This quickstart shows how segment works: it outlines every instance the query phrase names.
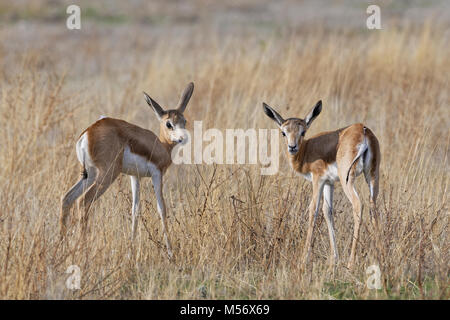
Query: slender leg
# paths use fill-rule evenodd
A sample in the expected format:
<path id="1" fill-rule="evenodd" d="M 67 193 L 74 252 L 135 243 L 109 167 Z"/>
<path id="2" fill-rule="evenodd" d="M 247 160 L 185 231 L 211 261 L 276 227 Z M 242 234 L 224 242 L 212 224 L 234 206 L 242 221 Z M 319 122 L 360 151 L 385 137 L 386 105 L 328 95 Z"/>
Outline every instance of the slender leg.
<path id="1" fill-rule="evenodd" d="M 361 203 L 357 193 L 354 187 L 354 183 L 355 175 L 352 173 L 347 183 L 342 183 L 344 192 L 352 204 L 353 210 L 354 224 L 353 237 L 350 256 L 347 267 L 348 269 L 352 269 L 355 261 L 356 249 L 359 238 L 359 232 L 361 223 L 362 213 Z"/>
<path id="2" fill-rule="evenodd" d="M 367 172 L 365 171 L 364 173 L 366 181 L 369 187 L 370 197 L 370 209 L 369 211 L 371 222 L 374 227 L 376 232 L 378 232 L 378 213 L 377 209 L 376 200 L 378 195 L 379 189 L 378 172 L 374 172 L 377 174 L 374 174 L 368 171 Z"/>
<path id="3" fill-rule="evenodd" d="M 139 208 L 140 194 L 140 181 L 138 177 L 134 176 L 130 176 L 132 192 L 133 201 L 132 210 L 132 240 L 136 239 L 135 238 L 138 221 L 140 206 Z"/>
<path id="4" fill-rule="evenodd" d="M 311 202 L 309 208 L 309 218 L 308 227 L 305 245 L 303 253 L 303 257 L 302 262 L 303 268 L 307 264 L 311 249 L 312 239 L 316 219 L 318 214 L 324 183 L 319 181 L 319 179 L 313 176 L 313 193 Z"/>
<path id="5" fill-rule="evenodd" d="M 163 188 L 162 177 L 161 172 L 157 171 L 152 176 L 152 180 L 155 193 L 157 201 L 157 209 L 159 214 L 160 214 L 162 225 L 164 237 L 166 243 L 169 259 L 173 257 L 171 244 L 169 240 L 167 232 L 166 213 L 166 208 L 162 190 Z"/>
<path id="6" fill-rule="evenodd" d="M 63 197 L 61 201 L 60 226 L 60 235 L 61 239 L 66 233 L 67 225 L 67 220 L 71 207 L 76 200 L 78 198 L 85 192 L 87 188 L 91 186 L 95 179 L 95 168 L 89 168 L 87 178 L 79 180 Z"/>
<path id="7" fill-rule="evenodd" d="M 80 200 L 80 206 L 83 206 L 84 212 L 82 218 L 82 235 L 86 232 L 87 228 L 87 224 L 89 213 L 92 203 L 100 197 L 109 187 L 114 181 L 120 173 L 120 169 L 118 167 L 114 167 L 107 170 L 99 170 L 99 173 L 95 181 L 92 185 L 83 196 Z"/>
<path id="8" fill-rule="evenodd" d="M 329 234 L 330 242 L 330 249 L 332 252 L 332 257 L 331 264 L 333 265 L 339 260 L 335 237 L 334 224 L 332 213 L 333 209 L 332 205 L 333 199 L 334 185 L 329 184 L 325 184 L 323 191 L 323 201 L 324 199 L 323 207 L 323 211 L 324 215 L 327 225 Z"/>
<path id="9" fill-rule="evenodd" d="M 371 222 L 375 230 L 376 237 L 374 238 L 378 239 L 380 230 L 378 225 L 379 221 L 379 211 L 378 213 L 376 202 L 379 190 L 379 173 L 381 157 L 380 148 L 378 140 L 375 136 L 372 131 L 366 130 L 367 137 L 369 142 L 369 150 L 368 157 L 365 158 L 364 169 L 364 175 L 367 183 L 369 187 L 370 195 L 370 210 L 369 210 Z"/>

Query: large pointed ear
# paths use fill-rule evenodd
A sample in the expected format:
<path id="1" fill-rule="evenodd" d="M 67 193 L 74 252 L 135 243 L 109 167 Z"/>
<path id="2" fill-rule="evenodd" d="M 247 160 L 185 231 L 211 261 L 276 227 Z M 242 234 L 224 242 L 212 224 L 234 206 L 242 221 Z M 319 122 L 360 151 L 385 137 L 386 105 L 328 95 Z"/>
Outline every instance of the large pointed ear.
<path id="1" fill-rule="evenodd" d="M 157 116 L 158 120 L 161 120 L 162 116 L 166 113 L 165 112 L 160 105 L 147 94 L 148 93 L 143 92 L 147 103 L 153 109 Z"/>
<path id="2" fill-rule="evenodd" d="M 306 117 L 305 120 L 306 123 L 308 127 L 309 127 L 312 122 L 320 113 L 322 109 L 322 102 L 323 101 L 319 100 Z"/>
<path id="3" fill-rule="evenodd" d="M 278 126 L 281 126 L 285 121 L 281 116 L 280 114 L 279 114 L 273 109 L 265 103 L 263 101 L 263 109 L 266 115 L 270 118 L 276 122 L 277 122 Z"/>
<path id="4" fill-rule="evenodd" d="M 194 88 L 194 84 L 191 82 L 190 82 L 183 92 L 178 103 L 178 104 L 177 108 L 179 112 L 183 113 L 192 95 Z"/>

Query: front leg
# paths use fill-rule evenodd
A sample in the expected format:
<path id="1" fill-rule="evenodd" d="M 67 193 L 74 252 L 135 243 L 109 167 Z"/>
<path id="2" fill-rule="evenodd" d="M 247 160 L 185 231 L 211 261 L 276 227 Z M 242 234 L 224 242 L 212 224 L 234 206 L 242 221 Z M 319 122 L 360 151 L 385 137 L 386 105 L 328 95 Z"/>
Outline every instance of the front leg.
<path id="1" fill-rule="evenodd" d="M 137 227 L 138 223 L 140 206 L 139 207 L 140 197 L 140 181 L 138 177 L 136 176 L 130 176 L 132 193 L 133 202 L 132 207 L 132 232 L 131 237 L 132 241 L 135 239 Z"/>
<path id="2" fill-rule="evenodd" d="M 313 193 L 311 202 L 309 208 L 309 217 L 307 235 L 303 253 L 302 264 L 302 269 L 305 267 L 308 261 L 311 249 L 312 239 L 316 219 L 318 214 L 324 183 L 319 181 L 319 178 L 313 174 L 313 180 L 312 178 L 313 188 Z"/>
<path id="3" fill-rule="evenodd" d="M 157 201 L 157 208 L 161 218 L 162 225 L 164 237 L 166 244 L 169 257 L 171 259 L 173 255 L 172 252 L 171 244 L 169 240 L 167 232 L 166 213 L 166 208 L 162 190 L 163 189 L 162 176 L 161 172 L 157 171 L 152 174 L 152 180 L 155 193 Z"/>

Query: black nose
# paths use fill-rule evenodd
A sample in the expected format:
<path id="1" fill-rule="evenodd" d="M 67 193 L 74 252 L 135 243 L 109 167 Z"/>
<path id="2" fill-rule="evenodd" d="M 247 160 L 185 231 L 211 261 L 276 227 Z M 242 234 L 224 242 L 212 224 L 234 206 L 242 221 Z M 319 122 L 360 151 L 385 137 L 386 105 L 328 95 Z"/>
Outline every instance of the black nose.
<path id="1" fill-rule="evenodd" d="M 289 145 L 288 147 L 290 151 L 291 151 L 295 150 L 296 146 L 291 146 Z"/>

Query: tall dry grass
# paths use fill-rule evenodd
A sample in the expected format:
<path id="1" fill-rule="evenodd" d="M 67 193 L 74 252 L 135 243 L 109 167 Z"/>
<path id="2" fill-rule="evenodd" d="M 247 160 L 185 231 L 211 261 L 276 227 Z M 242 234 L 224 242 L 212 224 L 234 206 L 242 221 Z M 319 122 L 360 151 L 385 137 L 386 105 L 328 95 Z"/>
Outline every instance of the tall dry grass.
<path id="1" fill-rule="evenodd" d="M 66 31 L 41 28 L 41 42 L 24 50 L 14 45 L 15 31 L 0 34 L 9 44 L 0 46 L 0 134 L 2 138 L 0 158 L 0 299 L 146 298 L 153 299 L 204 298 L 308 299 L 359 298 L 448 298 L 449 264 L 448 210 L 449 160 L 449 82 L 450 46 L 441 29 L 430 24 L 419 27 L 392 28 L 384 31 L 340 32 L 312 28 L 306 32 L 284 30 L 260 36 L 174 30 L 172 34 L 143 36 L 133 29 L 96 31 L 88 35 L 72 36 Z M 79 134 L 102 114 L 123 119 L 157 131 L 156 117 L 145 104 L 141 91 L 146 90 L 163 105 L 174 105 L 187 81 L 195 81 L 196 87 L 186 113 L 191 130 L 193 120 L 203 120 L 204 128 L 273 128 L 273 123 L 262 113 L 261 102 L 266 101 L 287 116 L 303 116 L 319 98 L 324 102 L 323 110 L 308 134 L 362 122 L 372 129 L 380 140 L 382 154 L 379 203 L 382 231 L 376 235 L 368 222 L 368 190 L 363 178 L 359 177 L 357 187 L 365 207 L 355 270 L 350 272 L 344 267 L 349 255 L 353 222 L 350 204 L 337 183 L 334 206 L 337 241 L 342 263 L 333 272 L 328 269 L 329 245 L 325 223 L 319 221 L 310 266 L 301 274 L 299 265 L 306 229 L 306 214 L 311 195 L 311 184 L 293 173 L 281 153 L 279 174 L 261 177 L 258 165 L 187 165 L 171 167 L 166 175 L 164 188 L 168 211 L 169 231 L 176 257 L 173 263 L 167 259 L 150 179 L 143 183 L 141 221 L 134 247 L 130 244 L 131 214 L 131 192 L 128 178 L 122 175 L 96 204 L 90 219 L 90 234 L 81 242 L 75 225 L 68 240 L 61 242 L 58 237 L 58 218 L 61 195 L 79 178 L 79 166 L 75 153 L 75 143 Z M 366 268 L 374 263 L 380 265 L 384 289 L 372 291 L 366 287 Z M 81 290 L 71 291 L 65 287 L 68 265 L 78 265 L 81 270 Z"/>

